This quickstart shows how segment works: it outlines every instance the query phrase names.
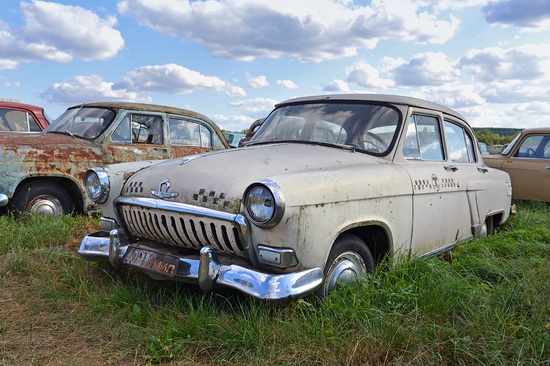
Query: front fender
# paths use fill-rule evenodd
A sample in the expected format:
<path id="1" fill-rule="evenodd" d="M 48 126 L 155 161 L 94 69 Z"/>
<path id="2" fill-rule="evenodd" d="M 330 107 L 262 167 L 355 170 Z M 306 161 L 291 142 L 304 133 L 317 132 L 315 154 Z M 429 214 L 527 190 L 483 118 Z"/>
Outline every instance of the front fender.
<path id="1" fill-rule="evenodd" d="M 118 220 L 114 204 L 114 200 L 121 195 L 123 186 L 127 179 L 137 172 L 150 166 L 165 161 L 163 160 L 146 160 L 142 161 L 113 164 L 102 167 L 107 173 L 109 178 L 109 186 L 110 186 L 108 199 L 103 203 L 99 205 L 102 215 L 107 218 L 111 218 Z"/>

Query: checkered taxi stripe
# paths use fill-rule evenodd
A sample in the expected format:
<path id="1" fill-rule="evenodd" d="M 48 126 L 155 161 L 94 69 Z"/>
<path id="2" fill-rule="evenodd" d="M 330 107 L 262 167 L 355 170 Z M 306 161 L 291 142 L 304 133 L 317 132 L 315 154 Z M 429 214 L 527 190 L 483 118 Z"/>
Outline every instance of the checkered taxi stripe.
<path id="1" fill-rule="evenodd" d="M 198 201 L 204 203 L 210 203 L 213 205 L 217 205 L 225 207 L 229 207 L 230 201 L 226 199 L 226 194 L 222 192 L 218 194 L 214 191 L 208 191 L 208 192 L 204 189 L 200 189 L 199 193 L 192 196 L 193 200 Z"/>
<path id="2" fill-rule="evenodd" d="M 143 182 L 134 182 L 136 181 L 132 182 L 126 187 L 126 193 L 143 193 Z"/>
<path id="3" fill-rule="evenodd" d="M 431 179 L 415 180 L 414 183 L 414 190 L 417 191 L 433 190 L 450 188 L 454 188 L 458 187 L 458 183 L 452 178 L 444 178 L 440 180 L 436 177 Z"/>

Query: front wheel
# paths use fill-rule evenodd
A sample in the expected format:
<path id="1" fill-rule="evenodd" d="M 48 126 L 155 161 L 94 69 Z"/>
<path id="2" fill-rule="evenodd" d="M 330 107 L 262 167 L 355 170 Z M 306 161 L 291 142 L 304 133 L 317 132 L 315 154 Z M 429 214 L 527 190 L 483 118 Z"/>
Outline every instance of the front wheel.
<path id="1" fill-rule="evenodd" d="M 366 244 L 356 236 L 349 234 L 342 234 L 335 242 L 329 255 L 324 271 L 324 282 L 316 291 L 316 295 L 320 298 L 326 297 L 328 293 L 334 289 L 338 283 L 347 283 L 355 281 L 359 277 L 374 272 L 375 266 L 372 254 Z"/>
<path id="2" fill-rule="evenodd" d="M 19 216 L 24 213 L 38 214 L 57 217 L 63 215 L 72 213 L 74 210 L 74 204 L 73 200 L 67 191 L 59 184 L 52 182 L 28 182 L 21 186 L 14 195 L 10 203 L 12 212 Z"/>

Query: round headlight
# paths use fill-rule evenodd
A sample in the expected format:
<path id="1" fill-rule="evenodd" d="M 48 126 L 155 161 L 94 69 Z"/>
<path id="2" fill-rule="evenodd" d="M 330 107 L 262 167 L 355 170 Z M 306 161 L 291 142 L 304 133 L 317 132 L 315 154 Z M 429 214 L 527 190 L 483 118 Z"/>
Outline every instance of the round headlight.
<path id="1" fill-rule="evenodd" d="M 255 224 L 262 227 L 272 227 L 280 221 L 284 211 L 284 202 L 281 190 L 277 185 L 272 182 L 266 181 L 261 184 L 254 184 L 247 189 L 244 199 L 244 204 L 247 215 L 251 220 Z"/>
<path id="2" fill-rule="evenodd" d="M 86 192 L 88 196 L 93 202 L 98 203 L 104 203 L 107 199 L 109 195 L 110 185 L 109 181 L 108 176 L 104 169 L 96 167 L 88 170 L 85 174 L 84 179 L 84 185 Z"/>

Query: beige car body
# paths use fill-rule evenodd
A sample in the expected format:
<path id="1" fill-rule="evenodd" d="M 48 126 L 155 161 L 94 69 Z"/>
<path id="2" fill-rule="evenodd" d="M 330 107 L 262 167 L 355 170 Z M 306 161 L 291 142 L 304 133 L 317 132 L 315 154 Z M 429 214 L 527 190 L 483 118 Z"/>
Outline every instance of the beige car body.
<path id="1" fill-rule="evenodd" d="M 312 103 L 322 103 L 330 98 L 338 103 L 379 103 L 390 106 L 401 117 L 393 138 L 386 151 L 369 153 L 345 146 L 285 141 L 254 144 L 260 138 L 270 117 L 245 148 L 213 152 L 146 165 L 112 165 L 103 168 L 111 188 L 107 201 L 101 205 L 103 230 L 84 237 L 79 253 L 88 260 L 104 260 L 110 255 L 112 265 L 128 264 L 124 258 L 127 246 L 135 244 L 153 252 L 180 256 L 180 262 L 191 268 L 200 267 L 196 274 L 191 270 L 180 278 L 153 273 L 134 261 L 130 264 L 139 267 L 154 278 L 173 279 L 197 283 L 207 291 L 214 285 L 231 287 L 257 298 L 275 300 L 304 296 L 318 288 L 323 281 L 332 248 L 342 235 L 353 235 L 366 241 L 376 263 L 388 256 L 395 259 L 437 254 L 448 250 L 461 241 L 470 239 L 504 223 L 511 212 L 511 186 L 508 174 L 484 165 L 472 130 L 460 115 L 445 107 L 413 98 L 382 95 L 339 95 L 301 98 L 281 103 L 275 108 Z M 453 161 L 453 152 L 444 144 L 453 131 L 446 131 L 442 137 L 444 157 L 440 160 L 429 160 L 403 153 L 410 141 L 412 121 L 418 116 L 429 117 L 444 130 L 451 124 L 466 134 L 471 148 L 468 161 Z M 274 225 L 259 225 L 250 215 L 247 204 L 247 191 L 258 185 L 269 187 L 274 194 L 277 221 Z M 204 254 L 204 248 L 212 248 L 220 260 L 211 265 L 210 252 Z M 288 265 L 281 265 L 290 256 L 297 260 Z M 184 248 L 187 254 L 176 254 L 175 248 Z M 193 262 L 200 252 L 201 262 Z"/>
<path id="2" fill-rule="evenodd" d="M 486 165 L 495 168 L 500 169 L 508 173 L 511 178 L 513 190 L 513 199 L 532 200 L 536 200 L 550 202 L 550 127 L 548 128 L 533 128 L 523 130 L 508 146 L 501 154 L 497 155 L 484 156 L 483 158 Z"/>

